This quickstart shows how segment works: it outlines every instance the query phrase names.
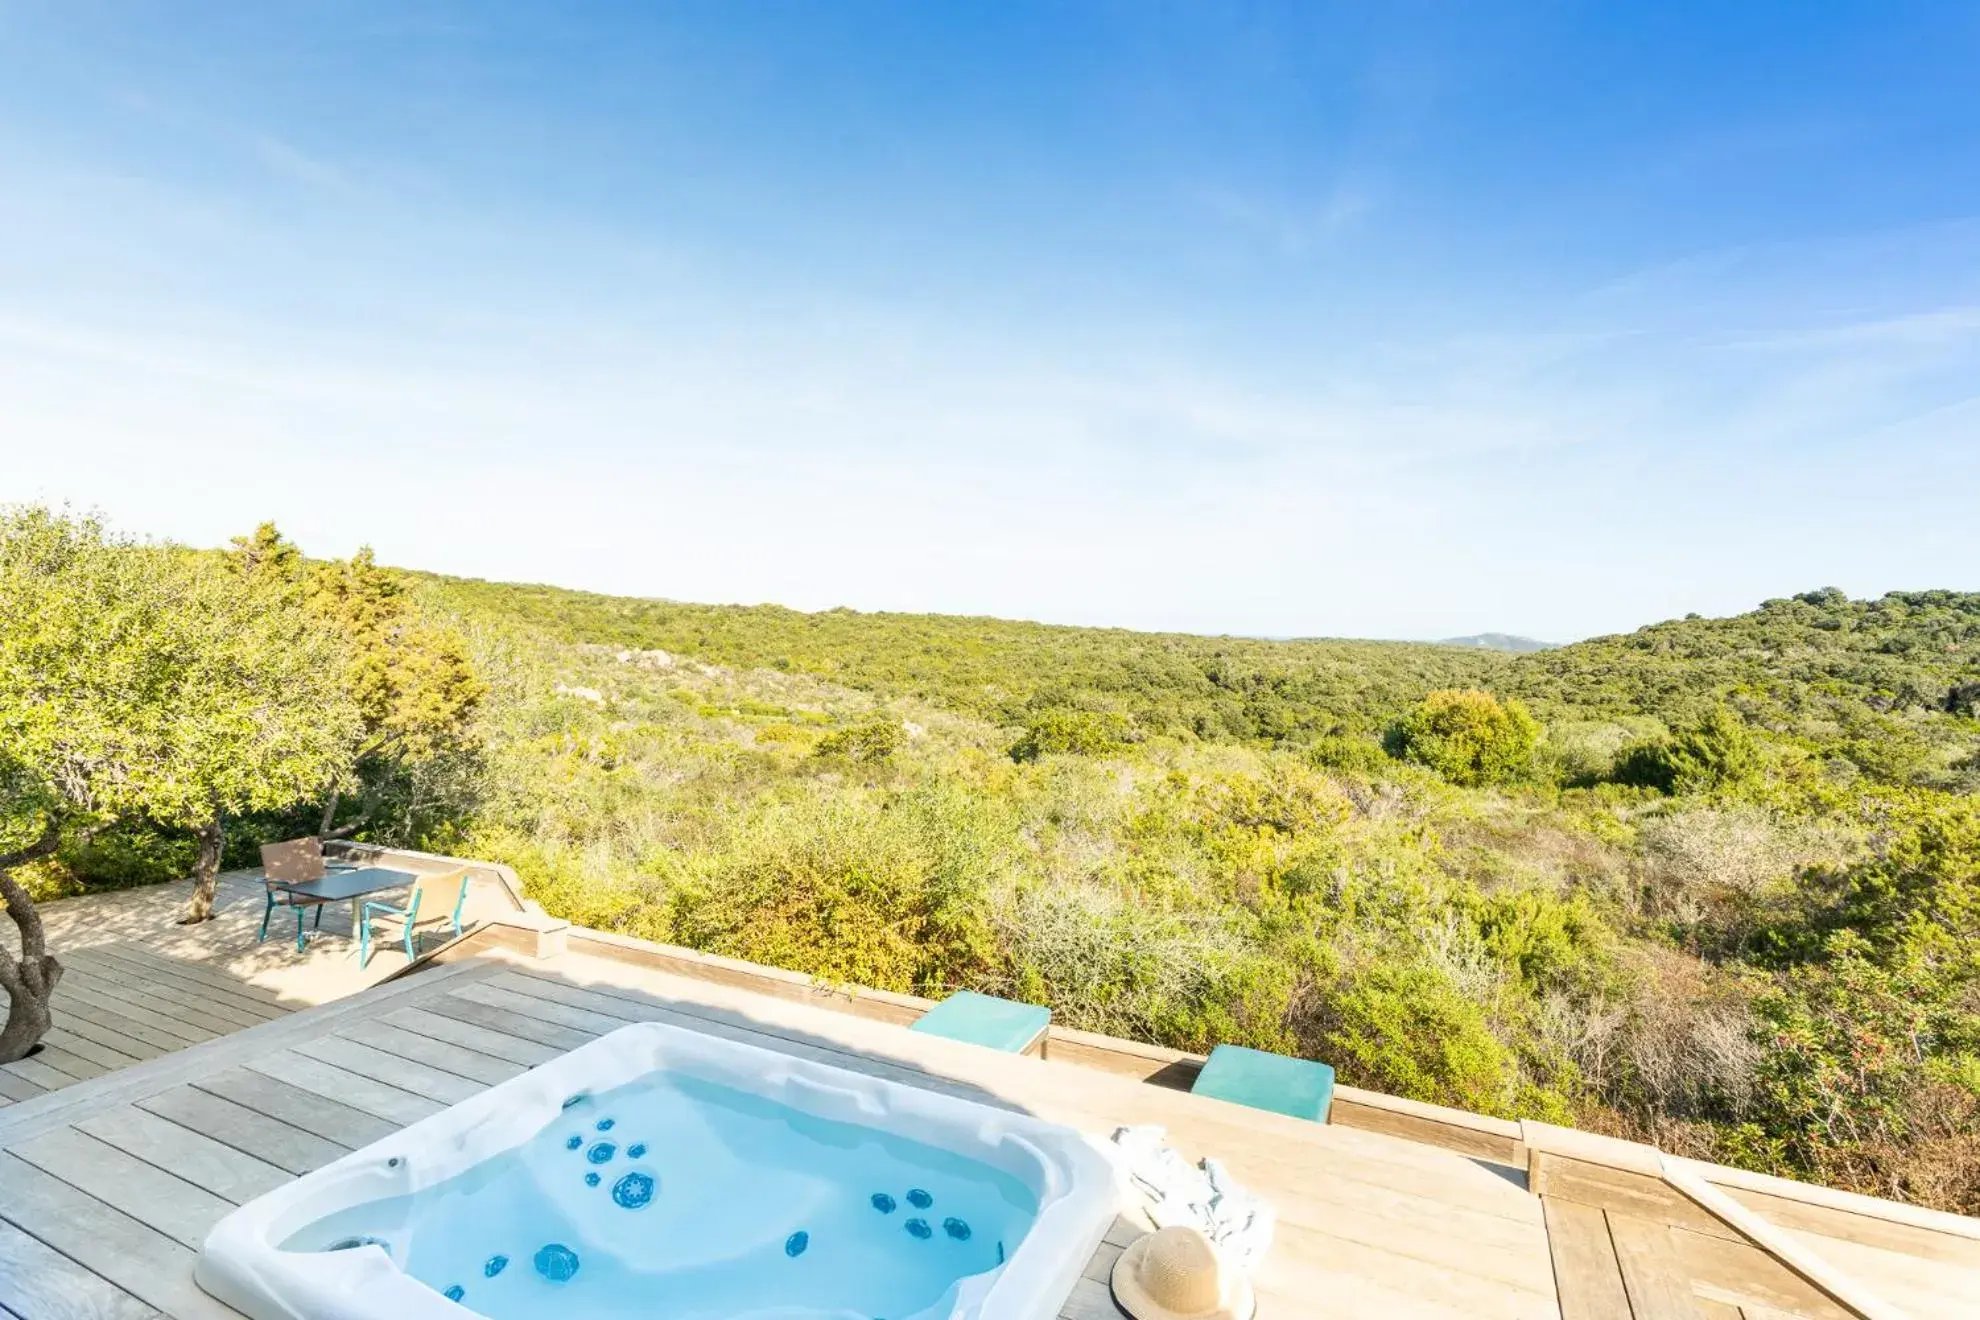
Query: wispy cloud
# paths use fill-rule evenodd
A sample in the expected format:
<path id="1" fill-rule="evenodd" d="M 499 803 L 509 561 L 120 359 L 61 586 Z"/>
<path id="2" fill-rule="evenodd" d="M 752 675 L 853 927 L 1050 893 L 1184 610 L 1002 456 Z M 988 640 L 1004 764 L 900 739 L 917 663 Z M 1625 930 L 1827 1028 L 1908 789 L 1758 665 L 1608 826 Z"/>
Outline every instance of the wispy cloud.
<path id="1" fill-rule="evenodd" d="M 1282 257 L 1305 258 L 1358 228 L 1377 208 L 1377 194 L 1365 179 L 1340 178 L 1316 198 L 1295 201 L 1274 197 L 1261 191 L 1218 185 L 1199 186 L 1188 194 L 1203 213 L 1264 244 Z"/>
<path id="2" fill-rule="evenodd" d="M 312 154 L 284 139 L 264 130 L 249 130 L 242 134 L 243 141 L 255 159 L 268 171 L 290 182 L 323 192 L 349 195 L 355 191 L 354 181 L 347 169 L 323 157 Z"/>
<path id="3" fill-rule="evenodd" d="M 1980 304 L 1917 311 L 1898 315 L 1857 320 L 1770 337 L 1734 342 L 1729 348 L 1786 351 L 1843 348 L 1941 349 L 1980 338 Z"/>

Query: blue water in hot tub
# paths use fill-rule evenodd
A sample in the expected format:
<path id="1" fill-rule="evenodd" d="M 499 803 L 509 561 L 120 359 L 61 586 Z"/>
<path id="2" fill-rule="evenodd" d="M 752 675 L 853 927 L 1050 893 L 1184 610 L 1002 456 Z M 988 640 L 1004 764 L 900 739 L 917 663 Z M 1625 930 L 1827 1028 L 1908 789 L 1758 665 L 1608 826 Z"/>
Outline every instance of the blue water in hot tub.
<path id="1" fill-rule="evenodd" d="M 906 1320 L 942 1301 L 960 1278 L 998 1268 L 1028 1231 L 1038 1212 L 1035 1194 L 1017 1178 L 961 1155 L 867 1127 L 824 1119 L 699 1078 L 660 1073 L 603 1095 L 579 1097 L 534 1138 L 421 1193 L 353 1206 L 306 1227 L 283 1244 L 285 1250 L 322 1251 L 376 1239 L 409 1275 L 493 1320 L 587 1320 L 637 1316 L 654 1320 L 731 1320 L 775 1316 L 779 1320 Z"/>

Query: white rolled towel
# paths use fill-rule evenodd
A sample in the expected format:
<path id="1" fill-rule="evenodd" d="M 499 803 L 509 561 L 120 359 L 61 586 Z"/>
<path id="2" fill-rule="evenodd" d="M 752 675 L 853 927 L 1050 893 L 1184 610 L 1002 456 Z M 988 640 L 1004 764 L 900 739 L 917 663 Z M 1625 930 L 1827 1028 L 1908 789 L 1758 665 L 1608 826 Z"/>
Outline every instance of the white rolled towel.
<path id="1" fill-rule="evenodd" d="M 1142 1194 L 1149 1219 L 1159 1228 L 1182 1225 L 1197 1228 L 1233 1260 L 1248 1271 L 1254 1271 L 1271 1245 L 1275 1222 L 1271 1207 L 1233 1179 L 1221 1163 L 1211 1158 L 1192 1166 L 1180 1153 L 1163 1143 L 1166 1133 L 1159 1125 L 1121 1127 L 1111 1136 L 1115 1154 L 1129 1182 Z"/>

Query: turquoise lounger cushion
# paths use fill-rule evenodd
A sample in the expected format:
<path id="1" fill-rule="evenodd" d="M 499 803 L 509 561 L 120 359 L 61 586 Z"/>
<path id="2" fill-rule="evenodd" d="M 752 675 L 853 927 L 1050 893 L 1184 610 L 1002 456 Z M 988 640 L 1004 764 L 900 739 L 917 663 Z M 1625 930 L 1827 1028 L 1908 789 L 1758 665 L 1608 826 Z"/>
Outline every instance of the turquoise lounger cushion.
<path id="1" fill-rule="evenodd" d="M 1226 1044 L 1214 1048 L 1193 1086 L 1192 1092 L 1260 1109 L 1322 1122 L 1326 1120 L 1333 1087 L 1334 1070 L 1327 1064 Z"/>
<path id="2" fill-rule="evenodd" d="M 1050 1023 L 1050 1009 L 963 990 L 942 1001 L 911 1025 L 913 1030 L 1013 1053 L 1023 1053 L 1044 1034 Z"/>

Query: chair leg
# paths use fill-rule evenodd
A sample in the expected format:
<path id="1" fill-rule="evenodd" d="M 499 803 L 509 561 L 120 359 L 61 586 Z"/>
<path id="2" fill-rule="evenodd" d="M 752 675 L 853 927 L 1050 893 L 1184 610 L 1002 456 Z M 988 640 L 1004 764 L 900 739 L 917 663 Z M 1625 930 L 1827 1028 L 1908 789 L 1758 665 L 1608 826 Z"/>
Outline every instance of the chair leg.
<path id="1" fill-rule="evenodd" d="M 369 951 L 369 919 L 365 918 L 360 921 L 359 929 L 360 941 L 360 963 L 361 969 L 368 965 Z"/>
<path id="2" fill-rule="evenodd" d="M 404 943 L 409 964 L 416 959 L 415 930 L 412 923 L 408 920 L 404 933 Z"/>
<path id="3" fill-rule="evenodd" d="M 306 935 L 303 909 L 299 906 L 294 909 L 296 921 L 296 947 L 299 954 L 304 952 L 306 947 Z"/>
<path id="4" fill-rule="evenodd" d="M 271 890 L 267 895 L 267 900 L 264 913 L 264 917 L 256 943 L 265 941 L 275 901 L 273 893 Z"/>

